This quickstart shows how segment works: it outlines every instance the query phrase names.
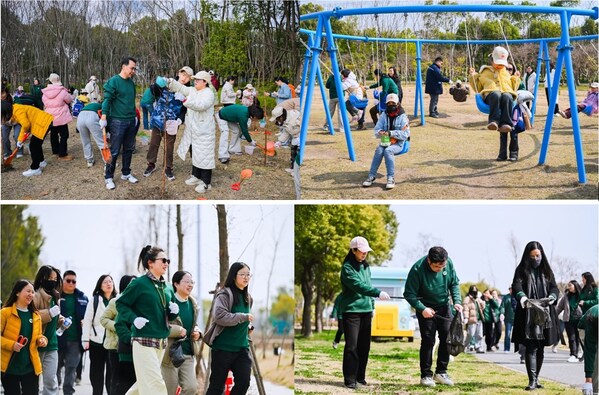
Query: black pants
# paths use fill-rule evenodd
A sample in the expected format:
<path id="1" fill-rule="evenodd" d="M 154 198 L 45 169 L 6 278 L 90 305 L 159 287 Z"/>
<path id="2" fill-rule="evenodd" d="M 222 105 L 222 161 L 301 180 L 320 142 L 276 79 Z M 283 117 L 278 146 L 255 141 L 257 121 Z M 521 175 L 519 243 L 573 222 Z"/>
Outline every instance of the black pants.
<path id="1" fill-rule="evenodd" d="M 547 100 L 547 104 L 549 105 L 549 93 L 547 87 L 545 87 L 545 91 Z M 559 106 L 557 102 L 555 105 L 554 114 L 560 113 L 559 112 Z"/>
<path id="2" fill-rule="evenodd" d="M 102 344 L 100 344 L 90 341 L 89 353 L 90 361 L 89 377 L 93 388 L 93 395 L 103 395 L 104 384 L 109 391 L 110 387 L 110 380 L 111 372 L 109 362 L 108 350 L 105 349 Z"/>
<path id="3" fill-rule="evenodd" d="M 30 168 L 34 170 L 39 168 L 40 162 L 44 161 L 44 157 L 43 150 L 42 146 L 44 139 L 40 139 L 32 135 L 30 140 L 30 144 L 31 164 Z"/>
<path id="4" fill-rule="evenodd" d="M 137 381 L 135 372 L 133 362 L 125 361 L 119 361 L 118 376 L 117 380 L 116 391 L 113 395 L 125 395 L 126 393 L 131 387 Z"/>
<path id="5" fill-rule="evenodd" d="M 334 341 L 336 343 L 340 343 L 341 338 L 344 332 L 343 329 L 343 319 L 339 318 L 341 319 L 338 319 L 338 329 L 335 336 Z"/>
<path id="6" fill-rule="evenodd" d="M 577 330 L 578 321 L 569 321 L 565 323 L 565 327 L 568 338 L 569 347 L 571 356 L 578 356 L 578 348 L 580 340 L 578 329 Z"/>
<path id="7" fill-rule="evenodd" d="M 365 380 L 365 374 L 369 356 L 371 337 L 371 333 L 372 313 L 344 313 L 343 318 L 343 330 L 345 334 L 345 344 L 343 358 L 343 373 L 345 385 L 356 384 L 356 382 Z"/>
<path id="8" fill-rule="evenodd" d="M 429 94 L 430 96 L 429 111 L 429 115 L 438 115 L 438 108 L 439 94 Z"/>
<path id="9" fill-rule="evenodd" d="M 350 100 L 348 100 L 345 102 L 347 111 L 353 116 L 356 116 L 358 113 L 358 109 L 356 108 L 351 104 Z"/>
<path id="10" fill-rule="evenodd" d="M 502 332 L 502 328 L 501 321 L 499 321 L 494 323 L 494 341 L 493 345 L 498 346 L 498 344 L 501 338 Z"/>
<path id="11" fill-rule="evenodd" d="M 212 169 L 203 169 L 192 166 L 192 175 L 201 180 L 207 185 L 210 185 L 211 183 Z"/>
<path id="12" fill-rule="evenodd" d="M 108 358 L 110 369 L 109 368 L 110 376 L 107 372 L 107 379 L 111 386 L 107 389 L 108 395 L 113 395 L 117 393 L 117 389 L 119 373 L 119 365 L 118 354 L 116 350 L 108 350 Z"/>
<path id="13" fill-rule="evenodd" d="M 1 375 L 1 379 L 5 394 L 10 395 L 37 395 L 39 392 L 39 376 L 36 376 L 34 372 L 23 375 L 17 375 L 2 373 Z"/>
<path id="14" fill-rule="evenodd" d="M 378 121 L 378 117 L 379 113 L 378 104 L 370 108 L 369 112 L 373 121 L 375 127 Z"/>
<path id="15" fill-rule="evenodd" d="M 544 345 L 538 340 L 531 340 L 525 339 L 523 343 L 525 347 L 524 355 L 526 364 L 527 372 L 530 378 L 533 369 L 537 378 L 540 373 L 544 359 Z"/>
<path id="16" fill-rule="evenodd" d="M 499 133 L 500 145 L 499 157 L 503 160 L 507 159 L 508 139 L 508 133 Z M 509 147 L 509 151 L 511 155 L 519 153 L 518 133 L 512 130 L 509 134 L 510 140 Z"/>
<path id="17" fill-rule="evenodd" d="M 494 122 L 501 126 L 505 125 L 514 126 L 511 118 L 513 105 L 513 98 L 511 94 L 507 93 L 502 93 L 498 91 L 489 92 L 483 101 L 490 106 L 488 119 L 489 123 Z"/>
<path id="18" fill-rule="evenodd" d="M 433 350 L 435 342 L 435 336 L 437 333 L 440 343 L 438 349 L 438 355 L 435 373 L 440 374 L 446 373 L 449 361 L 449 352 L 447 344 L 447 338 L 449 334 L 449 330 L 452 317 L 448 306 L 444 306 L 440 308 L 433 308 L 436 312 L 435 317 L 428 319 L 424 318 L 421 312 L 416 313 L 419 324 L 421 334 L 420 361 L 421 378 L 433 376 L 432 367 Z"/>
<path id="19" fill-rule="evenodd" d="M 237 352 L 230 352 L 213 349 L 212 354 L 211 371 L 209 387 L 205 395 L 222 395 L 229 370 L 233 371 L 234 385 L 230 393 L 232 395 L 242 395 L 246 394 L 250 381 L 252 363 L 251 358 L 247 349 Z"/>
<path id="20" fill-rule="evenodd" d="M 483 326 L 484 330 L 485 342 L 487 351 L 491 351 L 492 347 L 495 343 L 495 337 L 494 324 L 493 320 L 488 322 L 484 322 Z"/>
<path id="21" fill-rule="evenodd" d="M 56 126 L 52 125 L 50 128 L 51 134 L 51 142 L 52 154 L 60 156 L 58 157 L 63 157 L 67 155 L 67 141 L 69 137 L 68 124 L 64 124 L 66 125 Z"/>

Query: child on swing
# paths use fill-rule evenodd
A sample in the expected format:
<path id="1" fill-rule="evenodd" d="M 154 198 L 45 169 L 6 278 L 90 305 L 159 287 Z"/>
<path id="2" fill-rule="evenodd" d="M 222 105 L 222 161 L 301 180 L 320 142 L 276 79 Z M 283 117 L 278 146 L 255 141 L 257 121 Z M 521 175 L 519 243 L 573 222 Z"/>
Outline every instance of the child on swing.
<path id="1" fill-rule="evenodd" d="M 590 84 L 590 87 L 586 97 L 583 101 L 577 104 L 577 111 L 582 112 L 589 116 L 593 115 L 598 113 L 598 104 L 599 86 L 599 82 L 594 82 Z M 564 111 L 558 111 L 563 118 L 567 119 L 571 118 L 571 109 L 569 108 Z"/>
<path id="2" fill-rule="evenodd" d="M 375 127 L 374 136 L 381 140 L 375 151 L 370 170 L 367 180 L 362 183 L 362 187 L 370 187 L 376 179 L 378 169 L 384 157 L 385 161 L 387 176 L 387 180 L 386 189 L 391 189 L 395 187 L 394 174 L 394 157 L 401 152 L 410 136 L 409 120 L 399 102 L 398 94 L 393 93 L 386 96 L 386 110 L 381 115 Z"/>

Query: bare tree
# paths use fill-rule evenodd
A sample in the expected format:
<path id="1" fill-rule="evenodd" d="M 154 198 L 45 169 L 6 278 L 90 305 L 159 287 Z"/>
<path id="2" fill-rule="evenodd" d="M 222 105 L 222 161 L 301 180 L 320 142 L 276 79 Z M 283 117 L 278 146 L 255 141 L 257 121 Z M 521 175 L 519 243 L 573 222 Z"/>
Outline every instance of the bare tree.
<path id="1" fill-rule="evenodd" d="M 556 255 L 551 260 L 551 267 L 554 273 L 556 282 L 560 290 L 564 290 L 567 283 L 572 280 L 578 279 L 579 275 L 581 272 L 581 267 L 580 262 L 573 258 Z"/>
<path id="2" fill-rule="evenodd" d="M 176 204 L 176 222 L 177 238 L 178 244 L 177 242 L 178 250 L 178 270 L 183 270 L 183 241 L 184 235 L 182 227 L 181 212 L 181 208 L 180 204 Z"/>
<path id="3" fill-rule="evenodd" d="M 225 206 L 223 204 L 219 204 L 216 206 L 217 212 L 218 225 L 219 243 L 219 254 L 220 276 L 220 281 L 221 285 L 225 285 L 224 284 L 229 267 L 228 238 L 227 225 L 227 214 Z"/>
<path id="4" fill-rule="evenodd" d="M 517 238 L 513 231 L 511 231 L 508 237 L 508 243 L 510 247 L 510 250 L 513 256 L 514 260 L 514 269 L 516 268 L 519 263 L 519 258 L 520 252 L 519 243 Z"/>

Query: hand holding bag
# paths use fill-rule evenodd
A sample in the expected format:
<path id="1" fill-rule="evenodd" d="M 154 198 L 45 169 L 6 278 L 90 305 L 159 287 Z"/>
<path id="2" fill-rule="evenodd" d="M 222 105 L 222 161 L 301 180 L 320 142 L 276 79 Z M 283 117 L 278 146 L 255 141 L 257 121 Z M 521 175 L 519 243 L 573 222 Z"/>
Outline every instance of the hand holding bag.
<path id="1" fill-rule="evenodd" d="M 185 357 L 182 348 L 182 344 L 188 337 L 184 337 L 173 342 L 170 346 L 168 351 L 173 365 L 177 368 L 181 366 L 185 360 Z"/>

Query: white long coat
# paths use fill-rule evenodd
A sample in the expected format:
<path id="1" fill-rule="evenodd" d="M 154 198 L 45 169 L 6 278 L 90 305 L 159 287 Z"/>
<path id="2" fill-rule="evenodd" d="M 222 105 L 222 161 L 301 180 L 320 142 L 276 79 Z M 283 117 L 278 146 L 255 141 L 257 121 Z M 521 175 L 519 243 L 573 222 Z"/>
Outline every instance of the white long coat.
<path id="1" fill-rule="evenodd" d="M 214 117 L 214 105 L 215 97 L 213 91 L 207 87 L 201 90 L 197 90 L 193 87 L 187 87 L 172 79 L 168 85 L 168 89 L 173 92 L 179 92 L 188 98 L 183 104 L 191 111 L 187 112 L 185 120 L 185 128 L 177 150 L 178 156 L 184 161 L 191 145 L 192 149 L 192 165 L 201 169 L 211 169 L 215 168 L 215 155 L 216 125 Z"/>

